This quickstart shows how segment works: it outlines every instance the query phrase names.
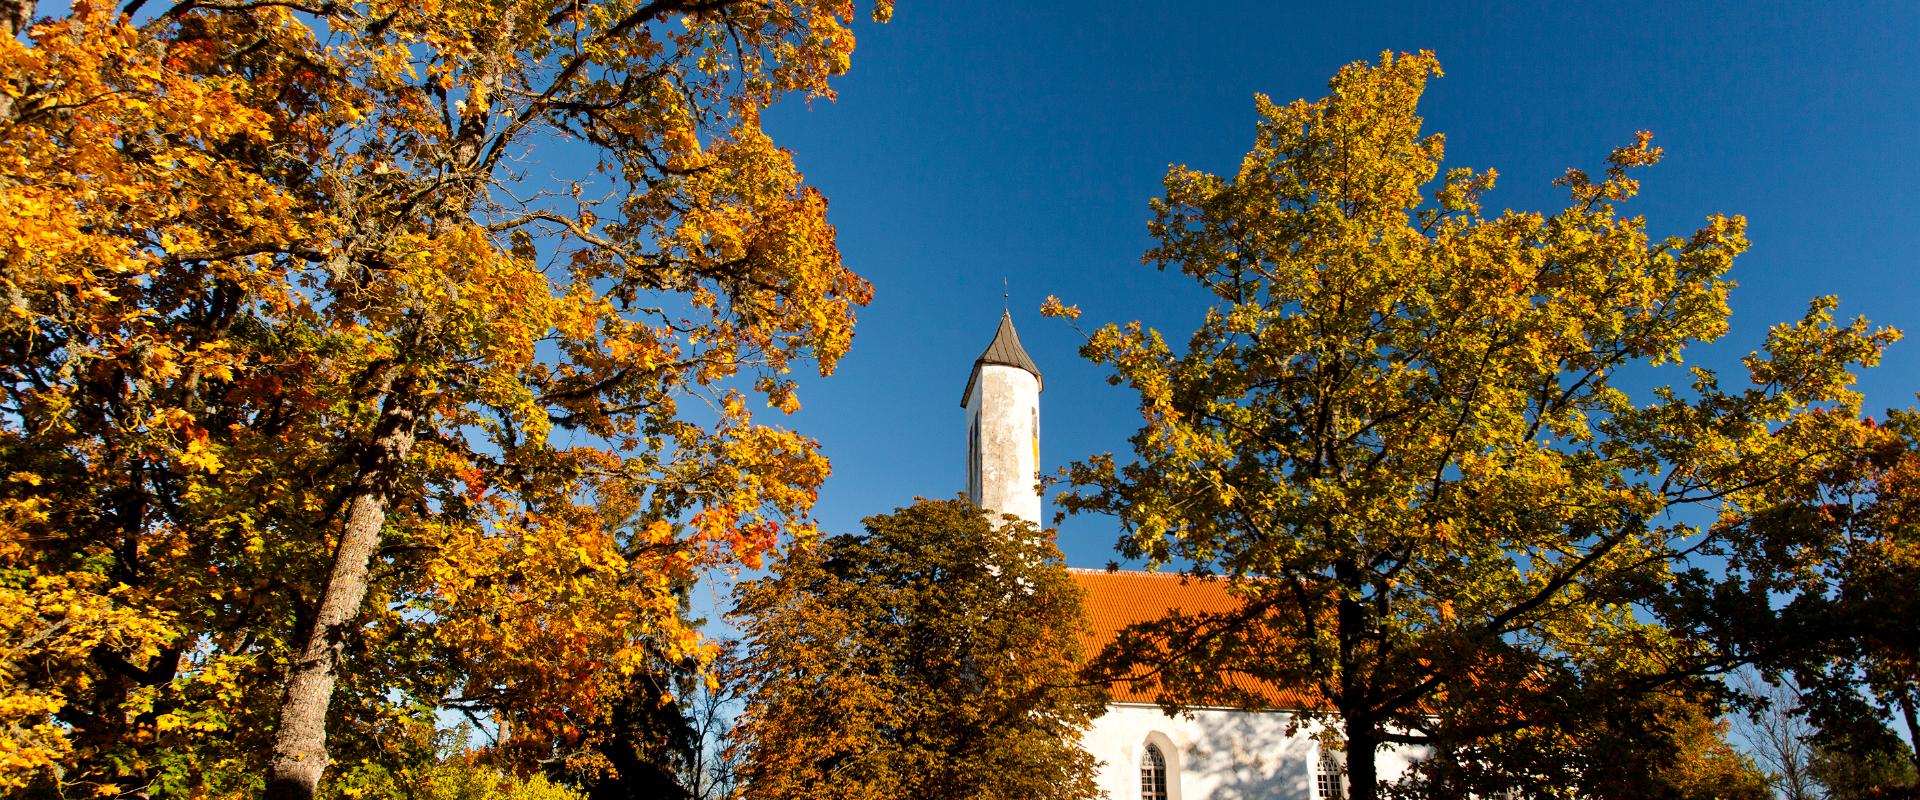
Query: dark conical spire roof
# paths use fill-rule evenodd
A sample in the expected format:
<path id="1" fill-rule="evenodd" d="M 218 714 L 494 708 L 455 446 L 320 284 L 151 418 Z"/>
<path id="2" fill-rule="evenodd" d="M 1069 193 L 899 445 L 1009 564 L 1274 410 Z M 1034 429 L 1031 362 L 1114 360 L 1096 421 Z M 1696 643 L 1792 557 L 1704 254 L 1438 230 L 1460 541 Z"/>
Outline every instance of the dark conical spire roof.
<path id="1" fill-rule="evenodd" d="M 1010 316 L 1010 312 L 1003 312 L 995 337 L 980 357 L 976 360 L 976 364 L 997 364 L 1018 367 L 1030 372 L 1037 378 L 1041 377 L 1040 371 L 1022 347 Z"/>
<path id="2" fill-rule="evenodd" d="M 982 365 L 1002 365 L 1020 368 L 1032 374 L 1043 388 L 1043 380 L 1040 371 L 1025 351 L 1020 342 L 1009 312 L 1004 312 L 994 337 L 982 354 L 977 358 L 962 397 L 961 406 L 965 408 Z"/>

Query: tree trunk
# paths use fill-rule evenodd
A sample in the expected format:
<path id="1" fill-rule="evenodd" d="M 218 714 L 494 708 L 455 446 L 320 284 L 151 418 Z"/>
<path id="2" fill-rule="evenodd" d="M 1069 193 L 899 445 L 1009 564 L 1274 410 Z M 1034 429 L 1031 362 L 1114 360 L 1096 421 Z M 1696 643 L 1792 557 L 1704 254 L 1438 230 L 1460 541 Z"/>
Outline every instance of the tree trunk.
<path id="1" fill-rule="evenodd" d="M 345 523 L 315 618 L 290 668 L 269 766 L 265 796 L 268 800 L 311 800 L 328 762 L 326 747 L 326 722 L 345 632 L 357 615 L 368 588 L 368 577 L 386 517 L 390 490 L 415 440 L 416 413 L 406 380 L 388 390 L 372 443 L 350 491 Z"/>
<path id="2" fill-rule="evenodd" d="M 1346 742 L 1347 752 L 1346 767 L 1349 786 L 1348 797 L 1352 800 L 1376 800 L 1378 793 L 1378 779 L 1375 758 L 1380 743 L 1380 737 L 1373 720 L 1348 717 L 1346 727 Z"/>
<path id="3" fill-rule="evenodd" d="M 0 33 L 9 38 L 17 37 L 31 22 L 36 6 L 35 0 L 0 0 Z"/>
<path id="4" fill-rule="evenodd" d="M 35 0 L 0 0 L 0 34 L 10 39 L 17 38 L 31 22 L 36 6 Z M 12 120 L 14 115 L 13 111 L 14 97 L 5 93 L 0 93 L 0 120 Z"/>
<path id="5" fill-rule="evenodd" d="M 1920 772 L 1920 710 L 1917 710 L 1913 691 L 1904 688 L 1900 691 L 1898 701 L 1907 729 L 1908 736 L 1909 754 L 1916 772 Z"/>

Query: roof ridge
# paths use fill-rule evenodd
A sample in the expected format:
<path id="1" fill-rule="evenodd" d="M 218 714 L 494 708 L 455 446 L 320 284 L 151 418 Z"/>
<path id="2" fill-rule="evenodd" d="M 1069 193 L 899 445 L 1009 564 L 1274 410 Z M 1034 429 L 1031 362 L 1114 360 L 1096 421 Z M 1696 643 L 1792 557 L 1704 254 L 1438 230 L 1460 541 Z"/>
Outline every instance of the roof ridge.
<path id="1" fill-rule="evenodd" d="M 1204 581 L 1223 580 L 1224 576 L 1213 575 L 1197 576 L 1182 572 L 1164 572 L 1141 570 L 1116 569 L 1073 567 L 1066 567 L 1069 573 L 1077 574 L 1100 575 L 1131 576 L 1159 578 L 1173 578 L 1187 580 L 1199 580 Z"/>

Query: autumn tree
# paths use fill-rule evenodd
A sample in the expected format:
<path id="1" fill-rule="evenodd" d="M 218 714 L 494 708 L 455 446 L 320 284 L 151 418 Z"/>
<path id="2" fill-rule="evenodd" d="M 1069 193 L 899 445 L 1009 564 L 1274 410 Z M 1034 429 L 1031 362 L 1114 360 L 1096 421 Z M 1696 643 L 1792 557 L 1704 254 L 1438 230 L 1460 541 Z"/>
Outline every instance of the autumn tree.
<path id="1" fill-rule="evenodd" d="M 1920 774 L 1899 747 L 1876 743 L 1868 745 L 1850 743 L 1839 749 L 1817 747 L 1811 764 L 1812 774 L 1828 800 L 1913 800 L 1920 797 Z"/>
<path id="2" fill-rule="evenodd" d="M 1723 565 L 1682 573 L 1670 617 L 1689 623 L 1689 634 L 1748 652 L 1764 673 L 1794 690 L 1783 711 L 1801 716 L 1829 766 L 1854 758 L 1863 765 L 1885 760 L 1890 753 L 1903 762 L 1905 775 L 1920 774 L 1920 747 L 1913 738 L 1920 732 L 1920 635 L 1912 621 L 1920 614 L 1920 413 L 1894 409 L 1873 429 L 1865 445 L 1807 475 L 1798 494 L 1727 520 L 1726 536 L 1736 542 Z"/>
<path id="3" fill-rule="evenodd" d="M 1650 691 L 1630 691 L 1604 681 L 1563 679 L 1551 682 L 1566 694 L 1548 694 L 1523 685 L 1496 700 L 1490 693 L 1471 708 L 1460 706 L 1458 697 L 1450 697 L 1451 713 L 1434 721 L 1434 738 L 1451 743 L 1412 765 L 1411 773 L 1385 793 L 1398 798 L 1454 798 L 1478 796 L 1630 798 L 1677 800 L 1768 800 L 1774 796 L 1769 777 L 1728 735 L 1731 725 L 1718 717 L 1724 709 L 1716 684 L 1700 679 L 1670 682 Z M 1521 727 L 1503 723 L 1517 718 L 1530 723 Z"/>
<path id="4" fill-rule="evenodd" d="M 1455 697 L 1554 676 L 1581 680 L 1595 663 L 1622 690 L 1726 667 L 1722 652 L 1667 633 L 1646 604 L 1722 530 L 1688 521 L 1769 505 L 1781 482 L 1850 449 L 1862 436 L 1850 369 L 1874 363 L 1895 332 L 1833 322 L 1834 299 L 1816 299 L 1803 320 L 1774 327 L 1735 388 L 1701 368 L 1635 399 L 1625 387 L 1658 380 L 1695 345 L 1727 331 L 1728 268 L 1747 245 L 1743 218 L 1714 215 L 1689 236 L 1655 237 L 1644 219 L 1622 213 L 1640 189 L 1634 174 L 1661 158 L 1646 133 L 1611 154 L 1601 175 L 1571 169 L 1557 182 L 1571 198 L 1554 213 L 1482 210 L 1496 174 L 1442 166 L 1443 137 L 1424 133 L 1415 106 L 1438 64 L 1430 54 L 1388 55 L 1341 69 L 1325 99 L 1278 104 L 1258 97 L 1254 146 L 1231 176 L 1173 166 L 1149 227 L 1156 241 L 1144 261 L 1198 281 L 1215 303 L 1182 348 L 1138 323 L 1099 327 L 1081 351 L 1138 394 L 1144 425 L 1132 439 L 1132 459 L 1101 455 L 1069 467 L 1065 511 L 1116 516 L 1126 556 L 1226 577 L 1246 607 L 1162 626 L 1159 674 L 1209 703 L 1259 706 L 1222 679 L 1233 672 L 1317 693 L 1343 737 L 1355 799 L 1378 796 L 1375 755 L 1383 745 L 1460 748 L 1502 731 L 1464 724 Z M 1508 731 L 1543 722 L 1523 715 L 1501 721 Z M 1078 313 L 1050 300 L 1051 314 Z"/>
<path id="5" fill-rule="evenodd" d="M 523 777 L 489 763 L 491 754 L 487 748 L 475 746 L 476 731 L 473 727 L 464 724 L 432 733 L 434 756 L 430 760 L 406 765 L 397 771 L 359 770 L 344 783 L 338 778 L 329 781 L 330 795 L 337 797 L 381 796 L 414 798 L 418 800 L 591 800 L 590 796 L 539 774 Z"/>
<path id="6" fill-rule="evenodd" d="M 918 501 L 912 506 L 865 520 L 866 534 L 837 536 L 789 554 L 769 577 L 742 585 L 737 608 L 745 652 L 737 669 L 747 703 L 735 732 L 744 796 L 754 798 L 1081 798 L 1094 796 L 1094 759 L 1078 746 L 1078 736 L 1102 709 L 1102 696 L 1079 681 L 1083 619 L 1080 594 L 1049 534 L 1012 518 L 996 522 L 965 500 Z"/>
<path id="7" fill-rule="evenodd" d="M 675 587 L 702 570 L 752 562 L 804 519 L 828 466 L 809 438 L 756 420 L 755 405 L 795 410 L 793 369 L 830 372 L 851 341 L 853 314 L 871 288 L 841 264 L 822 198 L 760 127 L 761 112 L 782 95 L 829 96 L 828 79 L 849 67 L 855 6 L 841 0 L 488 0 L 484 2 L 82 2 L 35 24 L 32 0 L 12 0 L 0 13 L 0 523 L 0 791 L 35 783 L 67 794 L 312 796 L 330 763 L 396 757 L 382 742 L 421 741 L 441 705 L 487 714 L 529 753 L 579 745 L 633 672 L 655 657 L 702 660 L 710 651 L 676 613 Z"/>
<path id="8" fill-rule="evenodd" d="M 1588 797 L 1633 797 L 1678 800 L 1771 800 L 1774 796 L 1768 777 L 1729 737 L 1730 723 L 1719 717 L 1723 706 L 1713 701 L 1713 691 L 1700 691 L 1681 683 L 1642 694 L 1628 696 L 1634 713 L 1614 715 L 1606 726 L 1599 726 L 1591 748 L 1592 760 L 1581 769 L 1574 784 Z M 1597 729 L 1590 728 L 1572 732 L 1581 736 Z"/>

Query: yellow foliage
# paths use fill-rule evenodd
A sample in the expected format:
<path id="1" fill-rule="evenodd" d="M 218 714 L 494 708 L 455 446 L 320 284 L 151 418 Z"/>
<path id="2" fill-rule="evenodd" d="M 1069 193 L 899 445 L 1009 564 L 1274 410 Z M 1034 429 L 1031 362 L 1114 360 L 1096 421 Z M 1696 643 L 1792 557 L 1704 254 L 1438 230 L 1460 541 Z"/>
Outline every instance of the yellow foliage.
<path id="1" fill-rule="evenodd" d="M 329 597 L 365 597 L 338 636 L 352 638 L 338 693 L 339 751 L 380 755 L 375 739 L 432 724 L 422 711 L 461 691 L 526 741 L 572 747 L 619 690 L 621 670 L 655 657 L 710 659 L 710 649 L 679 615 L 679 591 L 701 573 L 755 564 L 804 520 L 829 467 L 812 439 L 755 420 L 749 395 L 784 414 L 800 408 L 792 370 L 833 371 L 872 288 L 842 264 L 823 198 L 758 124 L 762 109 L 786 93 L 826 96 L 851 59 L 853 4 L 837 0 L 738 2 L 716 11 L 626 0 L 573 4 L 367 0 L 312 8 L 246 3 L 120 9 L 88 2 L 0 42 L 0 335 L 10 356 L 0 375 L 0 723 L 0 781 L 41 781 L 57 767 L 71 786 L 212 795 L 257 793 L 286 677 Z M 604 172 L 549 192 L 521 174 L 528 155 L 599 162 Z M 374 544 L 344 572 L 334 569 L 356 501 L 379 495 Z"/>
<path id="2" fill-rule="evenodd" d="M 1702 547 L 1725 543 L 1725 530 L 1673 521 L 1682 509 L 1730 520 L 1790 496 L 1801 477 L 1858 447 L 1862 430 L 1853 370 L 1874 364 L 1899 332 L 1835 320 L 1833 298 L 1815 299 L 1802 321 L 1778 326 L 1746 364 L 1751 390 L 1724 390 L 1710 371 L 1681 372 L 1682 384 L 1629 398 L 1620 375 L 1679 363 L 1687 348 L 1727 332 L 1729 269 L 1748 244 L 1743 217 L 1712 215 L 1690 237 L 1652 238 L 1646 219 L 1623 212 L 1640 188 L 1634 175 L 1662 157 L 1646 132 L 1610 154 L 1600 175 L 1570 169 L 1559 181 L 1569 200 L 1555 212 L 1483 211 L 1495 172 L 1443 167 L 1444 137 L 1424 131 L 1416 105 L 1440 65 L 1430 53 L 1391 54 L 1340 69 L 1325 98 L 1281 104 L 1258 96 L 1255 142 L 1232 175 L 1172 166 L 1153 208 L 1147 264 L 1177 269 L 1213 295 L 1214 304 L 1181 350 L 1138 322 L 1095 329 L 1081 352 L 1137 393 L 1142 423 L 1131 464 L 1103 455 L 1069 467 L 1065 510 L 1118 516 L 1126 555 L 1228 576 L 1242 593 L 1275 609 L 1263 618 L 1220 621 L 1233 635 L 1169 648 L 1235 669 L 1193 668 L 1200 680 L 1241 671 L 1320 692 L 1347 721 L 1349 745 L 1370 754 L 1390 727 L 1416 728 L 1461 709 L 1449 700 L 1487 675 L 1524 676 L 1518 653 L 1541 675 L 1598 664 L 1633 675 L 1712 659 L 1710 645 L 1667 633 L 1646 610 Z M 1047 313 L 1071 318 L 1073 309 L 1050 297 Z"/>

